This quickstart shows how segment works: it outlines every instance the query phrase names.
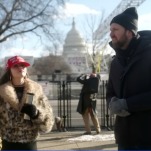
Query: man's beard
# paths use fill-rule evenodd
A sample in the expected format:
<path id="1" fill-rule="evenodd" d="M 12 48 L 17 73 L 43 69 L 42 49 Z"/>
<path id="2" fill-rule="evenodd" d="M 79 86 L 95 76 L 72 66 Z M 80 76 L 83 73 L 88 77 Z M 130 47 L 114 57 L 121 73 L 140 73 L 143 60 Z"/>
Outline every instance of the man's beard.
<path id="1" fill-rule="evenodd" d="M 116 49 L 123 48 L 124 44 L 125 46 L 125 41 L 121 41 L 114 43 L 112 42 L 113 49 L 114 48 Z"/>
<path id="2" fill-rule="evenodd" d="M 112 45 L 114 49 L 124 49 L 128 41 L 128 38 L 126 36 L 122 36 L 124 37 L 120 37 L 122 38 L 118 41 L 114 43 L 112 41 Z"/>

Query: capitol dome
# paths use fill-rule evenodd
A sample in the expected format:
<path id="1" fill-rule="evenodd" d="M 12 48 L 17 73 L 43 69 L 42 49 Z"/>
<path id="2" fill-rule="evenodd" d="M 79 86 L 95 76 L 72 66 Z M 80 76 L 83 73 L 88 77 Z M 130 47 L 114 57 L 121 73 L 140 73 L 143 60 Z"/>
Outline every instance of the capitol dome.
<path id="1" fill-rule="evenodd" d="M 73 18 L 72 27 L 67 34 L 64 44 L 63 49 L 63 55 L 66 61 L 70 66 L 72 70 L 73 73 L 80 73 L 78 72 L 82 73 L 84 72 L 88 69 L 87 58 L 87 47 L 86 47 L 84 39 L 82 38 L 79 32 L 75 27 L 75 22 Z"/>
<path id="2" fill-rule="evenodd" d="M 75 22 L 73 18 L 72 26 L 71 30 L 68 32 L 66 37 L 64 46 L 84 46 L 85 44 L 84 40 L 83 39 L 78 31 L 75 26 Z"/>

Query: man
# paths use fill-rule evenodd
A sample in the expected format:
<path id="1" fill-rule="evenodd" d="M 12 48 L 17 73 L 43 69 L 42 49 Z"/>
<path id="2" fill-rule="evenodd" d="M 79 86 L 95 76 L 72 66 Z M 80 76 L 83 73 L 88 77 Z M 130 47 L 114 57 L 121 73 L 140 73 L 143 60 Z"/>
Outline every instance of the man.
<path id="1" fill-rule="evenodd" d="M 96 114 L 96 97 L 98 90 L 99 83 L 99 79 L 96 74 L 94 70 L 93 73 L 87 75 L 83 74 L 78 77 L 77 80 L 79 82 L 84 85 L 83 86 L 80 95 L 79 101 L 77 109 L 77 113 L 78 112 L 83 115 L 82 116 L 84 121 L 86 133 L 85 131 L 84 135 L 91 135 L 91 129 L 89 121 L 89 116 L 90 114 L 91 118 L 96 130 L 96 134 L 99 134 L 101 130 L 98 118 Z"/>
<path id="2" fill-rule="evenodd" d="M 113 18 L 110 24 L 110 36 L 112 40 L 109 45 L 114 49 L 116 54 L 112 62 L 109 75 L 109 79 L 107 87 L 107 101 L 111 114 L 116 114 L 115 129 L 114 128 L 116 142 L 118 145 L 118 150 L 144 150 L 146 149 L 151 150 L 151 88 L 151 31 L 145 31 L 137 32 L 137 28 L 138 16 L 137 11 L 135 7 L 130 7 L 132 8 L 127 8 L 124 12 L 118 15 Z"/>

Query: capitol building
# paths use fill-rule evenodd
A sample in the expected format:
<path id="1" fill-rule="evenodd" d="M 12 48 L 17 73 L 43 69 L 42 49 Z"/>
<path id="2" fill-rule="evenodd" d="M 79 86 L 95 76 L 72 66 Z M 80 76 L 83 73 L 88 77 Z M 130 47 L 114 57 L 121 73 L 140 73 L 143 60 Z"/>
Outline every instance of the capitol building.
<path id="1" fill-rule="evenodd" d="M 87 73 L 91 72 L 91 69 L 88 62 L 89 62 L 89 56 L 87 50 L 88 49 L 86 44 L 85 43 L 84 39 L 82 37 L 79 32 L 76 28 L 74 19 L 73 18 L 72 27 L 67 34 L 64 42 L 63 49 L 63 55 L 67 63 L 68 64 L 69 64 L 71 68 L 73 73 Z"/>

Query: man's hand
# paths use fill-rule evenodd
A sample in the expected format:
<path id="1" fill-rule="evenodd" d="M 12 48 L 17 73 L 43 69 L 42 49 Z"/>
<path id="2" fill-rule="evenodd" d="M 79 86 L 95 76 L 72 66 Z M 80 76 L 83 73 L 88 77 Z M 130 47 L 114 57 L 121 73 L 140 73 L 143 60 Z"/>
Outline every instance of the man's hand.
<path id="1" fill-rule="evenodd" d="M 126 99 L 121 99 L 114 97 L 112 97 L 110 103 L 109 102 L 109 107 L 111 114 L 115 114 L 122 117 L 126 117 L 127 116 L 131 114 L 127 111 L 128 109 L 126 101 Z"/>

